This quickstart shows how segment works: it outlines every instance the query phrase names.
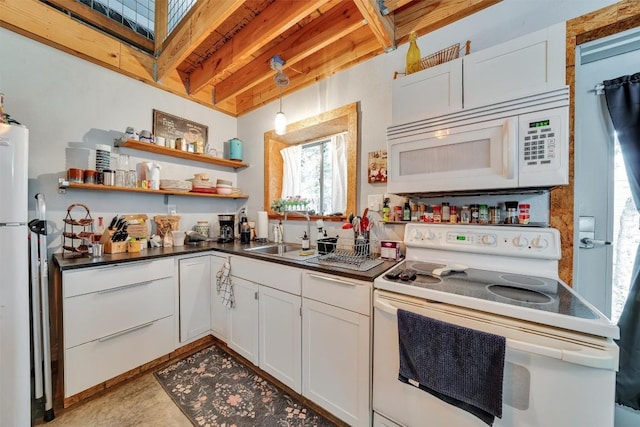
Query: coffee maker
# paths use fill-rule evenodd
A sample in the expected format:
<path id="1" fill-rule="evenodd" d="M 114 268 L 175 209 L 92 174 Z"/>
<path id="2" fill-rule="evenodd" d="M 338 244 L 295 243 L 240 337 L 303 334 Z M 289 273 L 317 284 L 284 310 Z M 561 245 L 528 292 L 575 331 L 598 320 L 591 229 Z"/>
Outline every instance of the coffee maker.
<path id="1" fill-rule="evenodd" d="M 217 240 L 218 243 L 224 243 L 233 242 L 235 235 L 234 231 L 235 223 L 235 216 L 231 214 L 219 214 L 218 217 L 220 229 L 220 234 Z"/>

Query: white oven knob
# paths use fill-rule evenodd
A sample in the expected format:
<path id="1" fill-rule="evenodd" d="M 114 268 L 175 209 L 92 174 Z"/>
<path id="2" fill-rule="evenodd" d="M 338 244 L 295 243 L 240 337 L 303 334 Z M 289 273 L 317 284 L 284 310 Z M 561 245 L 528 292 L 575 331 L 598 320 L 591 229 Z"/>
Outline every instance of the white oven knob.
<path id="1" fill-rule="evenodd" d="M 528 242 L 529 241 L 525 238 L 519 235 L 518 236 L 514 238 L 512 242 L 514 246 L 519 247 L 523 247 L 527 246 Z"/>
<path id="2" fill-rule="evenodd" d="M 544 249 L 548 247 L 548 241 L 541 236 L 538 236 L 532 240 L 532 246 L 535 248 Z"/>
<path id="3" fill-rule="evenodd" d="M 418 230 L 414 230 L 413 234 L 412 239 L 417 241 L 422 240 L 422 233 Z"/>
<path id="4" fill-rule="evenodd" d="M 427 230 L 427 231 L 424 236 L 423 236 L 425 240 L 434 240 L 436 236 L 431 230 Z"/>
<path id="5" fill-rule="evenodd" d="M 496 239 L 495 235 L 492 235 L 488 234 L 486 235 L 482 235 L 481 239 L 481 243 L 485 245 L 493 245 L 496 243 Z"/>

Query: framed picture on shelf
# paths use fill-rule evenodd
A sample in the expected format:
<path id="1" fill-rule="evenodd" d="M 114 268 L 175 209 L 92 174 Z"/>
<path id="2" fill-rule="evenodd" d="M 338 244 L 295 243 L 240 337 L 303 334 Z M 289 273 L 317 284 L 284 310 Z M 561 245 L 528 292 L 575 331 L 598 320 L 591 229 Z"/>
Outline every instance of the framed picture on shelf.
<path id="1" fill-rule="evenodd" d="M 368 153 L 368 183 L 387 182 L 387 150 L 379 150 L 377 151 L 373 151 Z"/>
<path id="2" fill-rule="evenodd" d="M 208 144 L 208 126 L 204 125 L 182 118 L 154 109 L 153 112 L 153 133 L 155 137 L 163 137 L 167 140 L 174 140 L 176 143 L 176 147 L 182 145 L 184 151 L 188 151 L 196 153 L 203 154 L 205 146 Z"/>

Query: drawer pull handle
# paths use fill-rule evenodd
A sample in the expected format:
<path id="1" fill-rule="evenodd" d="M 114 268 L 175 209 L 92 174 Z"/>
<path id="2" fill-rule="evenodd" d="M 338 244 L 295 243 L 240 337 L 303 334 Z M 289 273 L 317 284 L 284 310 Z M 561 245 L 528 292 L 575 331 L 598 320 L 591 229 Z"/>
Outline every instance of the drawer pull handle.
<path id="1" fill-rule="evenodd" d="M 331 277 L 324 276 L 308 273 L 309 276 L 315 278 L 323 280 L 335 282 L 346 285 L 353 286 L 358 286 L 357 284 L 339 279 Z"/>
<path id="2" fill-rule="evenodd" d="M 120 331 L 115 333 L 98 339 L 99 342 L 104 342 L 118 337 L 150 326 L 154 323 L 153 321 L 145 324 L 139 325 L 126 330 Z"/>
<path id="3" fill-rule="evenodd" d="M 143 282 L 140 282 L 132 284 L 114 288 L 111 288 L 103 290 L 96 292 L 99 294 L 104 294 L 129 289 L 135 287 L 147 285 L 151 284 L 154 281 L 147 281 Z"/>

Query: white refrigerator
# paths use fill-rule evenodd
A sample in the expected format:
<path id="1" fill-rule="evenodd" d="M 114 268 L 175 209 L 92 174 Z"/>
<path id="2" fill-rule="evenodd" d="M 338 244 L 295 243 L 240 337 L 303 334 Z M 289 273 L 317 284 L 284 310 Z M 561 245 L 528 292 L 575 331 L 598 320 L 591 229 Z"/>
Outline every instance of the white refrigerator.
<path id="1" fill-rule="evenodd" d="M 30 402 L 30 337 L 29 314 L 29 286 L 28 201 L 28 130 L 25 126 L 0 124 L 0 427 L 18 427 L 31 425 Z"/>

